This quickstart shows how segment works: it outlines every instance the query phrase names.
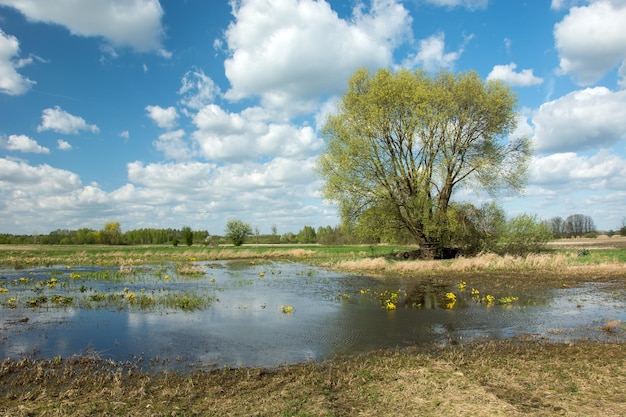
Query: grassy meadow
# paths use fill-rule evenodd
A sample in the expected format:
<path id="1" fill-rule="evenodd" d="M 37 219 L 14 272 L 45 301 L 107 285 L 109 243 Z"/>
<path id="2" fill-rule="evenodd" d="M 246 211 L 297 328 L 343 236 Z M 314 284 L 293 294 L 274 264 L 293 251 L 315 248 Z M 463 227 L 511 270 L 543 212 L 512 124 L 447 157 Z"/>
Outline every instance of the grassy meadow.
<path id="1" fill-rule="evenodd" d="M 478 342 L 440 346 L 398 348 L 269 369 L 222 369 L 211 371 L 165 372 L 143 372 L 137 363 L 106 360 L 96 354 L 67 358 L 7 360 L 0 361 L 0 416 L 393 416 L 397 415 L 418 416 L 500 416 L 626 416 L 626 329 L 624 323 L 614 320 L 603 327 L 611 342 L 549 343 L 536 338 Z M 261 246 L 245 245 L 241 247 L 101 246 L 0 246 L 0 267 L 21 269 L 42 266 L 104 265 L 125 268 L 130 266 L 170 261 L 263 260 L 295 261 L 343 271 L 369 274 L 380 278 L 400 274 L 418 281 L 425 278 L 451 284 L 470 279 L 518 289 L 567 287 L 590 281 L 609 282 L 618 292 L 626 291 L 626 239 L 554 241 L 546 252 L 521 258 L 485 254 L 472 258 L 435 261 L 403 260 L 397 255 L 414 248 L 395 246 Z M 584 248 L 590 252 L 578 256 Z"/>

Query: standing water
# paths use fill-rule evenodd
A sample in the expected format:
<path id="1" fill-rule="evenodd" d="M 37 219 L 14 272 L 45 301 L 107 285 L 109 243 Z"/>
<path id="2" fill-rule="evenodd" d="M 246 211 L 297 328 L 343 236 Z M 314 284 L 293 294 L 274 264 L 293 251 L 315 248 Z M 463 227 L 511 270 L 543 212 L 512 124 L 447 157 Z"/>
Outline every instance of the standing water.
<path id="1" fill-rule="evenodd" d="M 47 358 L 91 354 L 117 361 L 142 361 L 146 367 L 180 369 L 186 367 L 209 368 L 252 366 L 269 367 L 389 347 L 454 343 L 479 339 L 502 339 L 528 335 L 554 341 L 616 337 L 602 328 L 610 321 L 626 321 L 626 296 L 607 284 L 589 283 L 580 287 L 524 294 L 488 294 L 488 289 L 471 287 L 471 282 L 450 286 L 403 277 L 382 279 L 333 272 L 297 263 L 250 263 L 234 262 L 202 263 L 192 262 L 187 270 L 171 264 L 122 270 L 96 267 L 64 267 L 0 271 L 0 357 L 17 359 L 27 355 Z"/>

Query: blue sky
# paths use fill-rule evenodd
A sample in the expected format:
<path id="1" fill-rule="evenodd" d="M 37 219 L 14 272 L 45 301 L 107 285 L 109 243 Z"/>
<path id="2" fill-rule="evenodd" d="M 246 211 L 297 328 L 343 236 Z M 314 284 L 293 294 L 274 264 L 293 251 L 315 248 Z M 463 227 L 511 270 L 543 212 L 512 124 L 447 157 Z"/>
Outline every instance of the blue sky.
<path id="1" fill-rule="evenodd" d="M 508 82 L 519 98 L 517 134 L 531 137 L 535 148 L 526 195 L 500 197 L 508 215 L 535 214 L 543 219 L 580 213 L 591 216 L 600 230 L 619 229 L 626 213 L 626 1 L 622 0 L 362 0 L 243 0 L 237 1 L 171 0 L 0 0 L 0 233 L 47 233 L 55 229 L 102 228 L 106 222 L 119 221 L 123 230 L 188 226 L 221 235 L 228 219 L 242 219 L 267 234 L 274 224 L 279 233 L 339 223 L 335 207 L 320 198 L 321 181 L 314 173 L 315 159 L 325 147 L 319 130 L 356 68 L 423 68 L 433 74 L 441 69 L 456 72 L 474 70 L 485 79 L 500 79 Z M 479 204 L 489 198 L 476 190 L 459 190 L 455 198 Z"/>

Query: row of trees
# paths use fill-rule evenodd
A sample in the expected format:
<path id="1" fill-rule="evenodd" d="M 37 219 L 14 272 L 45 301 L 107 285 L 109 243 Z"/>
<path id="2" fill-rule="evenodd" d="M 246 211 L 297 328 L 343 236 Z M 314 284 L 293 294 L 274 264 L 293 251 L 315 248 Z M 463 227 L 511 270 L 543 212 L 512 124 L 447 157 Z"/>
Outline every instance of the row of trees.
<path id="1" fill-rule="evenodd" d="M 35 234 L 31 235 L 22 235 L 0 234 L 0 244 L 50 244 L 54 245 L 61 244 L 74 244 L 78 245 L 93 244 L 120 245 L 127 244 L 166 244 L 182 242 L 189 245 L 203 242 L 209 235 L 207 231 L 193 231 L 187 226 L 181 229 L 165 228 L 167 229 L 146 228 L 131 230 L 122 233 L 120 222 L 108 222 L 99 230 L 84 228 L 76 230 L 58 229 L 46 235 Z"/>
<path id="2" fill-rule="evenodd" d="M 387 243 L 408 244 L 414 243 L 411 235 L 398 224 L 391 221 L 363 216 L 358 221 L 333 227 L 329 226 L 315 228 L 308 225 L 296 233 L 289 232 L 279 235 L 276 226 L 272 226 L 271 234 L 261 235 L 258 229 L 240 220 L 233 220 L 228 223 L 223 235 L 209 235 L 208 231 L 194 231 L 188 226 L 178 229 L 169 228 L 165 229 L 145 228 L 122 232 L 119 222 L 109 222 L 100 230 L 84 228 L 76 230 L 56 230 L 47 235 L 18 235 L 0 234 L 0 244 L 132 244 L 215 245 L 229 243 L 240 245 L 244 243 L 271 244 L 321 244 L 326 245 Z M 535 216 L 523 215 L 507 220 L 503 209 L 494 202 L 477 207 L 470 204 L 453 203 L 448 213 L 449 221 L 445 246 L 459 248 L 468 253 L 484 251 L 516 253 L 521 254 L 539 249 L 543 243 L 550 239 L 568 237 L 595 236 L 596 232 L 593 221 L 589 216 L 577 214 L 564 219 L 557 217 L 542 222 Z M 626 217 L 617 233 L 626 236 Z M 371 222 L 382 223 L 376 225 Z"/>
<path id="3" fill-rule="evenodd" d="M 554 217 L 549 221 L 553 236 L 557 238 L 568 237 L 580 237 L 592 235 L 598 232 L 597 231 L 593 219 L 589 216 L 581 214 L 569 215 L 566 219 L 559 217 Z"/>

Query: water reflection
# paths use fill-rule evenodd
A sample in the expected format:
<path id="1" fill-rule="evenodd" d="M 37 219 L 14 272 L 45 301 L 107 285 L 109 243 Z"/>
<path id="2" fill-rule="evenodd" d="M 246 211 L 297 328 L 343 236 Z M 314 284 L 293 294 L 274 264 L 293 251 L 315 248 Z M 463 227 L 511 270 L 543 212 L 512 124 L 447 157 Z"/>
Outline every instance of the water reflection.
<path id="1" fill-rule="evenodd" d="M 0 325 L 0 356 L 16 358 L 33 353 L 46 357 L 93 353 L 116 360 L 144 360 L 145 366 L 180 368 L 192 365 L 210 368 L 229 366 L 271 366 L 381 348 L 429 343 L 443 344 L 478 338 L 498 339 L 530 334 L 557 341 L 563 341 L 589 337 L 613 337 L 600 329 L 609 319 L 626 321 L 625 296 L 600 283 L 536 294 L 515 294 L 519 299 L 510 305 L 487 305 L 483 298 L 472 295 L 471 281 L 463 290 L 427 280 L 419 283 L 407 278 L 383 279 L 334 273 L 294 263 L 243 264 L 214 263 L 205 265 L 206 275 L 194 278 L 177 276 L 173 266 L 148 267 L 132 275 L 93 279 L 68 279 L 69 272 L 45 268 L 29 271 L 0 271 L 0 286 L 10 290 L 0 295 L 2 318 Z M 155 295 L 179 291 L 209 293 L 214 300 L 209 307 L 191 311 L 165 307 L 143 308 L 132 305 L 87 303 L 84 299 L 95 293 L 112 293 L 124 300 L 124 290 Z M 74 297 L 73 306 L 39 306 L 31 310 L 23 305 L 28 298 L 52 292 Z M 384 298 L 392 294 L 398 295 L 396 310 L 386 310 Z M 56 275 L 58 287 L 52 289 L 36 284 L 49 281 L 52 274 Z M 21 307 L 7 308 L 10 297 L 22 299 Z M 445 295 L 453 291 L 456 300 L 451 309 Z M 26 286 L 13 282 L 26 275 L 30 281 Z M 292 306 L 292 311 L 286 315 L 280 306 Z M 487 294 L 488 288 L 475 288 L 476 293 Z M 95 269 L 82 268 L 83 275 Z"/>

